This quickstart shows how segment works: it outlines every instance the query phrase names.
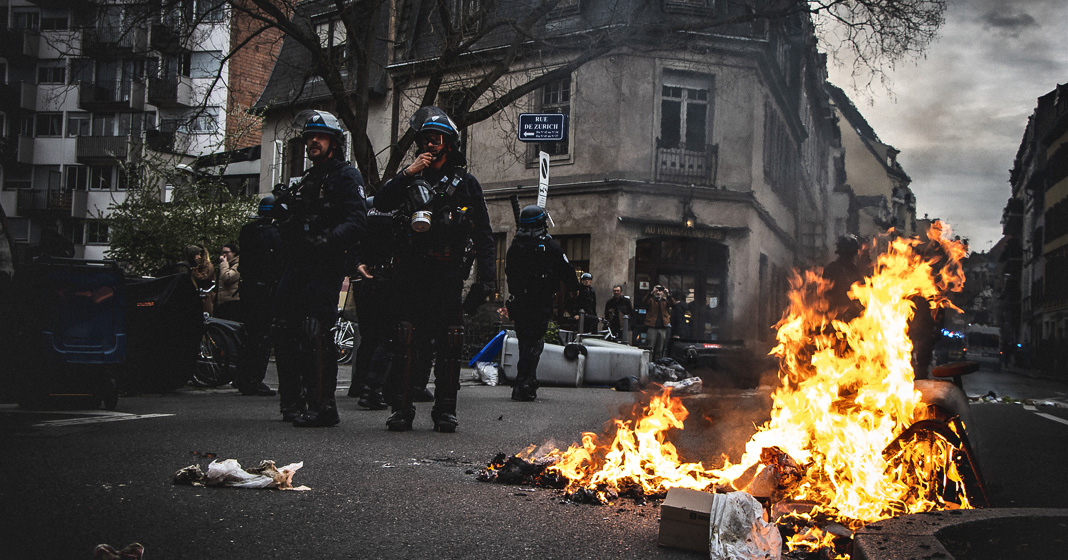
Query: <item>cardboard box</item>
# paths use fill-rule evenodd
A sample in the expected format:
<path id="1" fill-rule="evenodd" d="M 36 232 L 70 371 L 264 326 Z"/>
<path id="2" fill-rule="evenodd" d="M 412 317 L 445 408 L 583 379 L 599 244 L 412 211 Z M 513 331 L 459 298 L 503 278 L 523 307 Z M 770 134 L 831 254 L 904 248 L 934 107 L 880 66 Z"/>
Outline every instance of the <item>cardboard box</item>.
<path id="1" fill-rule="evenodd" d="M 709 551 L 710 525 L 710 515 L 714 494 L 682 488 L 670 488 L 661 507 L 658 545 L 663 546 L 701 552 L 707 555 Z"/>

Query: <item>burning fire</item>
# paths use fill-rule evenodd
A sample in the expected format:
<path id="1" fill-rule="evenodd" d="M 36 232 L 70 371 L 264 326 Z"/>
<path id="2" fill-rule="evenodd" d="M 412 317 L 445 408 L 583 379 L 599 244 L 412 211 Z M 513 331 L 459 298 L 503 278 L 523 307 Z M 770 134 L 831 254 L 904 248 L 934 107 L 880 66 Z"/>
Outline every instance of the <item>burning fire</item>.
<path id="1" fill-rule="evenodd" d="M 954 458 L 955 447 L 944 438 L 920 434 L 894 442 L 911 425 L 925 417 L 926 410 L 914 385 L 908 324 L 916 309 L 912 298 L 925 298 L 932 308 L 953 307 L 946 295 L 963 287 L 964 278 L 960 262 L 967 252 L 962 242 L 949 240 L 949 229 L 937 223 L 928 231 L 928 239 L 884 239 L 871 276 L 855 284 L 848 294 L 862 306 L 858 316 L 845 322 L 828 313 L 825 294 L 830 284 L 816 272 L 797 273 L 791 280 L 790 306 L 779 324 L 774 355 L 780 359 L 780 384 L 774 393 L 770 418 L 747 443 L 743 457 L 718 468 L 682 462 L 674 445 L 668 441 L 669 431 L 681 429 L 689 411 L 667 389 L 638 410 L 633 419 L 617 419 L 603 437 L 590 432 L 565 451 L 527 449 L 526 456 L 551 463 L 545 472 L 565 478 L 568 489 L 639 489 L 644 494 L 659 494 L 674 486 L 695 489 L 744 489 L 765 470 L 773 474 L 772 502 L 783 500 L 818 504 L 808 515 L 824 514 L 851 528 L 895 515 L 954 507 L 970 507 Z M 815 528 L 792 545 L 817 547 L 829 536 Z M 892 442 L 898 445 L 896 454 L 885 451 Z"/>

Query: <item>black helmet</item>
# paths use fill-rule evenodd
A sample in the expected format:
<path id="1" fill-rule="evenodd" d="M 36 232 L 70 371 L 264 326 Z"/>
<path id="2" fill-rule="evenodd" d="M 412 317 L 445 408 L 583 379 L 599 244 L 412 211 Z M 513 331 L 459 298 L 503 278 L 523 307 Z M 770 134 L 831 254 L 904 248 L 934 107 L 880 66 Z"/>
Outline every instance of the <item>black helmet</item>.
<path id="1" fill-rule="evenodd" d="M 454 121 L 440 108 L 433 106 L 427 106 L 419 109 L 409 120 L 410 127 L 415 133 L 426 132 L 435 132 L 442 133 L 448 141 L 453 144 L 458 140 L 459 136 L 458 128 Z"/>
<path id="2" fill-rule="evenodd" d="M 537 205 L 528 205 L 521 210 L 519 218 L 519 227 L 525 229 L 542 229 L 546 227 L 547 215 L 544 209 Z"/>
<path id="3" fill-rule="evenodd" d="M 855 255 L 860 251 L 861 245 L 858 239 L 855 235 L 845 235 L 838 238 L 836 245 L 836 253 L 840 255 Z"/>
<path id="4" fill-rule="evenodd" d="M 271 194 L 267 194 L 259 201 L 258 210 L 258 215 L 265 217 L 273 215 L 276 202 L 275 196 Z"/>

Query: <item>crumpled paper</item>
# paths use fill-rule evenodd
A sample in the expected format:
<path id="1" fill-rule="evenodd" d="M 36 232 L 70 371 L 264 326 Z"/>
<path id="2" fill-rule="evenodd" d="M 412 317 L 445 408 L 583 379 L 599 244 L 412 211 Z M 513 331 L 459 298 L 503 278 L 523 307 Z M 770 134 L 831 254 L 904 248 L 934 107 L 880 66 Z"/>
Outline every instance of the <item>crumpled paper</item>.
<path id="1" fill-rule="evenodd" d="M 238 461 L 230 458 L 222 461 L 216 460 L 209 464 L 207 473 L 203 472 L 199 465 L 191 465 L 176 472 L 174 476 L 174 483 L 198 486 L 244 488 L 272 488 L 284 490 L 309 490 L 307 486 L 293 487 L 292 480 L 294 473 L 303 466 L 303 462 L 292 463 L 279 469 L 272 460 L 263 460 L 258 468 L 243 469 Z"/>
<path id="2" fill-rule="evenodd" d="M 710 514 L 710 534 L 709 551 L 711 560 L 782 560 L 782 538 L 777 527 L 763 519 L 763 508 L 754 497 L 744 492 L 732 492 L 724 494 L 715 493 Z"/>

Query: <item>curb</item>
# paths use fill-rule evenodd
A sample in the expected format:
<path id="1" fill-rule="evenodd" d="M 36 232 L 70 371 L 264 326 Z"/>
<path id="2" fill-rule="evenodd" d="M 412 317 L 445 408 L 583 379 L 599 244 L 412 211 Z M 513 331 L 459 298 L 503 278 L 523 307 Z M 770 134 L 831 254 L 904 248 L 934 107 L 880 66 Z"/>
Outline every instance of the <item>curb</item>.
<path id="1" fill-rule="evenodd" d="M 906 515 L 869 524 L 858 530 L 854 536 L 852 560 L 908 560 L 912 559 L 963 560 L 970 558 L 996 558 L 998 548 L 1008 547 L 1014 552 L 1002 557 L 1017 560 L 1044 560 L 1063 556 L 1064 543 L 1056 540 L 1057 536 L 1064 538 L 1068 524 L 1068 509 L 1022 508 L 986 509 L 941 511 Z M 954 556 L 951 549 L 958 550 L 972 548 L 968 555 Z"/>

